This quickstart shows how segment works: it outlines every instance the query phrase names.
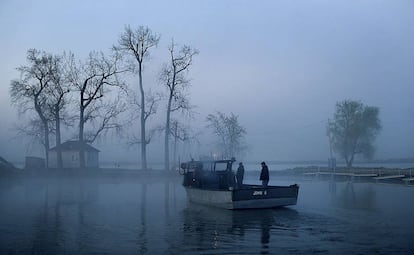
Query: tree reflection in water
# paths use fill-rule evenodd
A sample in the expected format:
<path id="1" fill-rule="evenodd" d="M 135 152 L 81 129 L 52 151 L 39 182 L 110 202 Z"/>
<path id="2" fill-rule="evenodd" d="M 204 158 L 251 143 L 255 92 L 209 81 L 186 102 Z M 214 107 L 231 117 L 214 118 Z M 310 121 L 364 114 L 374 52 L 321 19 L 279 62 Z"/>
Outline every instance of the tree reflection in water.
<path id="1" fill-rule="evenodd" d="M 147 192 L 147 184 L 143 183 L 141 186 L 141 201 L 140 212 L 141 210 L 140 219 L 141 231 L 140 231 L 138 239 L 138 249 L 140 253 L 140 254 L 144 254 L 148 251 L 147 244 L 147 231 L 146 220 Z"/>
<path id="2" fill-rule="evenodd" d="M 58 254 L 64 252 L 64 229 L 61 221 L 60 208 L 60 204 L 59 200 L 50 201 L 49 193 L 49 189 L 50 188 L 46 187 L 38 193 L 44 192 L 43 208 L 39 208 L 33 220 L 33 228 L 32 232 L 33 234 L 30 247 L 30 254 Z"/>
<path id="3" fill-rule="evenodd" d="M 413 195 L 413 187 L 357 183 L 339 181 L 331 183 L 321 181 L 301 183 L 301 190 L 297 206 L 285 208 L 272 209 L 231 211 L 188 203 L 185 191 L 180 184 L 181 179 L 159 178 L 104 178 L 100 180 L 76 178 L 67 178 L 60 180 L 19 180 L 10 185 L 0 185 L 0 254 L 184 254 L 311 254 L 315 253 L 336 254 L 369 254 L 375 252 L 379 254 L 411 254 L 414 249 L 412 243 L 407 237 L 413 235 L 413 223 L 409 220 L 413 214 L 414 208 L 408 203 Z M 336 189 L 331 189 L 328 185 L 335 185 Z"/>
<path id="4" fill-rule="evenodd" d="M 376 194 L 374 189 L 371 184 L 366 184 L 364 185 L 348 181 L 337 184 L 336 180 L 329 183 L 329 189 L 331 196 L 332 205 L 342 208 L 356 209 L 375 210 L 377 206 L 376 203 Z M 339 185 L 339 191 L 337 191 L 337 185 Z"/>
<path id="5" fill-rule="evenodd" d="M 55 180 L 52 182 L 37 180 L 23 183 L 25 192 L 25 199 L 23 203 L 27 210 L 22 212 L 27 217 L 33 217 L 31 231 L 23 229 L 24 234 L 31 234 L 31 237 L 24 239 L 20 236 L 18 242 L 25 242 L 26 240 L 31 243 L 27 246 L 23 245 L 13 250 L 9 250 L 9 253 L 54 254 L 62 254 L 70 252 L 67 247 L 68 242 L 73 241 L 67 234 L 70 227 L 86 224 L 85 215 L 90 212 L 85 212 L 85 206 L 92 203 L 98 199 L 98 186 L 92 182 L 88 182 L 88 185 L 81 181 L 77 180 Z M 79 231 L 79 236 L 82 236 L 77 241 L 79 247 L 78 251 L 82 250 L 88 237 L 84 238 L 83 231 Z M 66 219 L 68 208 L 77 209 L 77 219 L 67 217 Z M 73 222 L 79 222 L 74 225 Z"/>

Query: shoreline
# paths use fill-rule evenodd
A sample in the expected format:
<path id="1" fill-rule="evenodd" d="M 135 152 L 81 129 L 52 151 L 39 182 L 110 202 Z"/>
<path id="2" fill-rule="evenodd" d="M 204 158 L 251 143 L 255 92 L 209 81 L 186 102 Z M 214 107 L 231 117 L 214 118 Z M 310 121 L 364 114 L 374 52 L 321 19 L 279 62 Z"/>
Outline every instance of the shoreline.
<path id="1" fill-rule="evenodd" d="M 270 174 L 276 178 L 281 177 L 292 177 L 296 179 L 309 180 L 326 180 L 347 181 L 381 182 L 401 184 L 410 184 L 414 183 L 414 168 L 396 168 L 374 167 L 355 167 L 350 169 L 342 167 L 333 170 L 326 167 L 309 166 L 307 167 L 296 167 L 283 170 L 270 170 Z M 167 171 L 159 169 L 152 169 L 144 170 L 138 169 L 116 168 L 74 169 L 64 169 L 60 170 L 54 169 L 23 169 L 15 168 L 10 172 L 4 173 L 0 175 L 0 179 L 41 178 L 97 178 L 114 178 L 118 179 L 133 178 L 138 178 L 151 180 L 157 178 L 162 178 L 173 179 L 182 177 L 180 171 L 176 170 Z M 245 172 L 245 176 L 257 176 L 261 170 L 250 170 Z"/>
<path id="2" fill-rule="evenodd" d="M 175 174 L 180 175 L 180 170 L 148 169 L 144 170 L 136 168 L 102 167 L 104 168 L 87 168 L 83 169 L 69 168 L 60 169 L 52 168 L 47 169 L 45 168 L 36 168 L 28 169 L 15 167 L 15 168 L 2 172 L 8 175 L 25 175 L 48 174 L 52 175 L 92 174 L 136 174 L 140 175 L 144 174 L 149 175 L 157 174 L 168 175 L 173 175 Z M 325 174 L 332 173 L 338 175 L 367 174 L 376 174 L 380 176 L 383 175 L 399 173 L 407 175 L 414 175 L 414 167 L 406 168 L 369 167 L 351 167 L 353 168 L 339 167 L 332 169 L 327 167 L 313 166 L 301 166 L 279 170 L 270 170 L 271 173 L 279 175 L 293 175 L 293 176 L 305 174 Z M 253 170 L 247 170 L 244 172 L 248 175 L 261 171 L 257 169 Z M 232 172 L 236 172 L 234 168 Z"/>

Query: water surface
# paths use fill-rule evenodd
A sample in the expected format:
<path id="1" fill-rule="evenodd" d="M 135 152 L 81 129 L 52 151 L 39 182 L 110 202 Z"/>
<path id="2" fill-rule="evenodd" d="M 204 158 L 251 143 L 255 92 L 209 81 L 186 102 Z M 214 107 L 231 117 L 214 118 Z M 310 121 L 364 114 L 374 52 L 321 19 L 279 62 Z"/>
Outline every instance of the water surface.
<path id="1" fill-rule="evenodd" d="M 180 178 L 90 178 L 82 178 L 2 180 L 0 186 L 0 254 L 277 254 L 409 254 L 414 252 L 414 228 L 412 199 L 414 194 L 414 188 L 409 186 L 343 182 L 291 180 L 271 180 L 271 184 L 287 184 L 295 182 L 300 184 L 298 205 L 286 208 L 259 210 L 230 211 L 197 205 L 187 202 L 185 191 L 182 187 Z M 246 182 L 257 183 L 256 179 L 247 178 Z"/>

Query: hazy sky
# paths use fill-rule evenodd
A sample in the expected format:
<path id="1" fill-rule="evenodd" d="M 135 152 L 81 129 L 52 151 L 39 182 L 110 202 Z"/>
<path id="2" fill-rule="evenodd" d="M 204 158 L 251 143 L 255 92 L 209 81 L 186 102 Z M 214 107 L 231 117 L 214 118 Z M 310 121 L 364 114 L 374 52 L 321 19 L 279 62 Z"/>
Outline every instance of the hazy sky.
<path id="1" fill-rule="evenodd" d="M 20 77 L 15 67 L 26 63 L 26 49 L 35 48 L 58 54 L 64 51 L 73 51 L 80 59 L 93 49 L 107 51 L 116 41 L 127 23 L 134 27 L 141 25 L 148 26 L 155 32 L 161 34 L 161 40 L 143 77 L 152 82 L 161 64 L 166 60 L 166 48 L 172 37 L 176 42 L 188 44 L 200 50 L 200 54 L 195 58 L 190 74 L 192 79 L 191 100 L 197 107 L 199 126 L 203 127 L 206 115 L 217 110 L 227 113 L 232 112 L 239 116 L 239 121 L 247 129 L 247 141 L 250 147 L 249 159 L 264 160 L 326 159 L 329 155 L 325 127 L 327 119 L 332 117 L 336 102 L 346 99 L 359 100 L 365 104 L 379 107 L 383 129 L 377 140 L 377 158 L 414 157 L 414 1 L 393 0 L 295 1 L 94 1 L 14 1 L 2 0 L 0 4 L 0 31 L 1 35 L 0 60 L 0 155 L 13 161 L 23 161 L 25 154 L 31 154 L 20 142 L 9 139 L 14 134 L 12 128 L 17 119 L 17 110 L 10 105 L 9 94 L 10 80 Z M 122 158 L 136 158 L 137 151 L 126 151 L 124 147 L 116 144 L 96 146 L 102 150 L 101 156 L 108 158 Z M 149 159 L 155 159 L 162 153 L 155 144 L 149 148 Z"/>

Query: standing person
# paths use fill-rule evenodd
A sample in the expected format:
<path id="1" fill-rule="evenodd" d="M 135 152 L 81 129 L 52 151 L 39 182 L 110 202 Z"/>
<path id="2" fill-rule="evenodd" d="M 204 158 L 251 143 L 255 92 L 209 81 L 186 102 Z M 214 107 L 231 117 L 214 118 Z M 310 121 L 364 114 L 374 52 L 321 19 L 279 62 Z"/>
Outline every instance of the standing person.
<path id="1" fill-rule="evenodd" d="M 265 162 L 261 162 L 262 169 L 261 170 L 260 179 L 262 182 L 263 187 L 267 187 L 269 180 L 269 171 L 268 167 Z"/>
<path id="2" fill-rule="evenodd" d="M 238 189 L 239 188 L 241 188 L 243 183 L 244 171 L 244 167 L 241 161 L 237 170 L 236 176 Z"/>

